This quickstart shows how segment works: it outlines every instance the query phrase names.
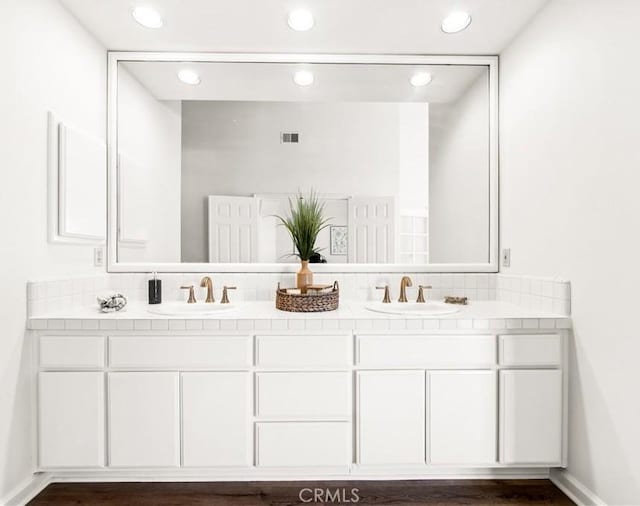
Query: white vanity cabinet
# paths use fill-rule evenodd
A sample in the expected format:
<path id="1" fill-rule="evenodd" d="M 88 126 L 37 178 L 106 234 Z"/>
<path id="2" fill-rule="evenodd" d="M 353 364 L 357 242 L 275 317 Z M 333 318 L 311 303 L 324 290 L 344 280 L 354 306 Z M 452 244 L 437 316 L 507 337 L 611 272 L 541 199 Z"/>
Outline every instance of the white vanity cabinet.
<path id="1" fill-rule="evenodd" d="M 104 473 L 118 472 L 133 476 L 159 470 L 178 479 L 185 474 L 206 472 L 208 477 L 375 476 L 425 476 L 449 469 L 546 468 L 566 465 L 566 331 L 518 331 L 497 335 L 485 330 L 437 332 L 336 332 L 286 331 L 278 333 L 208 332 L 97 331 L 90 335 L 68 331 L 38 335 L 38 471 L 90 471 Z"/>

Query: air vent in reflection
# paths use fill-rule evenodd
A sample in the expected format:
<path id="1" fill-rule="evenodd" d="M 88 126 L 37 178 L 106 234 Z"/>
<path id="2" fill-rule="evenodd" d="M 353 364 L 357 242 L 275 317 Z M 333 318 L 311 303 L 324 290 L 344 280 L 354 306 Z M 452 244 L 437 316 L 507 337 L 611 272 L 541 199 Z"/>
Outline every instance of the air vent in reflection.
<path id="1" fill-rule="evenodd" d="M 281 142 L 284 143 L 298 143 L 299 141 L 299 134 L 297 133 L 281 133 Z"/>

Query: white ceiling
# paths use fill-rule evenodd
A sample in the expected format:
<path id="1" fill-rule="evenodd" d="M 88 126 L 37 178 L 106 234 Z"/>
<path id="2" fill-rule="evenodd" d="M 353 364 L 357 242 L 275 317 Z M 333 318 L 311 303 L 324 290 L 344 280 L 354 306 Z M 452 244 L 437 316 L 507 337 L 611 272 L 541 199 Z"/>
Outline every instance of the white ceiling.
<path id="1" fill-rule="evenodd" d="M 440 65 L 346 65 L 324 64 L 223 63 L 132 62 L 124 62 L 123 66 L 158 100 L 283 101 L 332 101 L 383 102 L 448 102 L 456 100 L 472 83 L 482 75 L 488 80 L 488 68 L 484 66 Z M 295 71 L 300 69 L 311 70 L 314 76 L 314 82 L 311 86 L 303 87 L 296 85 L 292 79 Z M 202 82 L 196 86 L 184 84 L 176 77 L 180 69 L 194 70 L 200 77 Z M 425 87 L 413 87 L 408 80 L 415 72 L 430 72 L 433 81 Z"/>
<path id="2" fill-rule="evenodd" d="M 499 54 L 548 0 L 138 0 L 60 0 L 108 49 L 123 50 L 246 52 L 398 53 L 419 54 Z M 137 24 L 130 15 L 132 7 L 139 4 L 154 6 L 162 15 L 166 24 L 160 30 L 147 29 Z M 444 16 L 454 10 L 467 10 L 474 20 L 468 29 L 458 34 L 444 34 L 439 26 Z M 287 13 L 294 7 L 305 7 L 312 11 L 315 18 L 315 27 L 307 32 L 295 32 L 287 27 Z"/>

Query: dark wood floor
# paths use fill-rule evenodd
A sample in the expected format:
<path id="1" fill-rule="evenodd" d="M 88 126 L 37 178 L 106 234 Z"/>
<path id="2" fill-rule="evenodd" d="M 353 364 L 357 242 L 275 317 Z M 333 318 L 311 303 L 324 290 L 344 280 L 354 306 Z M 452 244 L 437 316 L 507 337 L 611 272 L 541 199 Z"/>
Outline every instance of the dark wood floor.
<path id="1" fill-rule="evenodd" d="M 493 506 L 512 505 L 573 505 L 570 500 L 548 480 L 427 480 L 421 481 L 276 482 L 180 483 L 62 483 L 50 485 L 28 504 L 32 506 L 59 505 L 74 505 L 185 506 L 259 506 L 264 505 L 279 506 L 309 504 L 394 505 L 489 505 Z M 318 501 L 312 500 L 316 493 Z"/>

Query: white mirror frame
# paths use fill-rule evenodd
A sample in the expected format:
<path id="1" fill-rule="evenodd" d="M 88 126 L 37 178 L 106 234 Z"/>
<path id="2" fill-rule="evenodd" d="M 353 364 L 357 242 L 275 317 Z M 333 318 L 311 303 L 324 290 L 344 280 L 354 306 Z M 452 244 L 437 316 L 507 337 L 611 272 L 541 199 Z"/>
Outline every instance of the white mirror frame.
<path id="1" fill-rule="evenodd" d="M 336 54 L 274 54 L 230 53 L 146 52 L 110 51 L 108 57 L 107 162 L 108 166 L 108 230 L 107 237 L 108 257 L 107 272 L 226 272 L 251 273 L 271 272 L 296 272 L 299 268 L 299 263 L 126 263 L 117 261 L 118 200 L 117 187 L 117 122 L 118 62 L 177 62 L 277 63 L 354 64 L 455 65 L 472 65 L 487 66 L 489 70 L 490 141 L 489 200 L 489 262 L 474 264 L 336 264 L 314 264 L 313 272 L 352 273 L 381 272 L 498 272 L 499 262 L 499 212 L 498 95 L 498 56 L 394 55 Z"/>

